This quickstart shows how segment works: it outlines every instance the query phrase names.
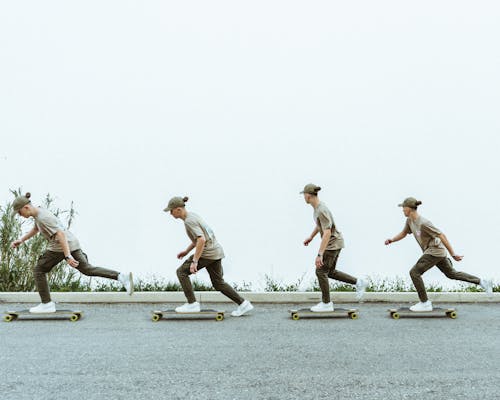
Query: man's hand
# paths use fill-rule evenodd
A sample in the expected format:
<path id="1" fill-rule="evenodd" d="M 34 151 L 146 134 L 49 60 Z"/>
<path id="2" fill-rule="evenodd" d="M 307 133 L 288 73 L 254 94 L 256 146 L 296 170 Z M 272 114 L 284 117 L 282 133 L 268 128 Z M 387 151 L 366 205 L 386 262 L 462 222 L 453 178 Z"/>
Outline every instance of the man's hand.
<path id="1" fill-rule="evenodd" d="M 392 239 L 388 239 L 385 241 L 385 245 L 388 245 L 392 243 L 394 241 Z"/>
<path id="2" fill-rule="evenodd" d="M 462 260 L 464 256 L 454 255 L 451 257 L 456 261 L 460 261 Z"/>
<path id="3" fill-rule="evenodd" d="M 318 255 L 315 260 L 315 262 L 316 268 L 320 268 L 324 265 L 323 261 L 323 257 Z"/>
<path id="4" fill-rule="evenodd" d="M 189 253 L 185 251 L 181 251 L 181 252 L 177 254 L 177 258 L 180 259 L 184 258 L 184 257 Z"/>
<path id="5" fill-rule="evenodd" d="M 308 238 L 304 240 L 303 244 L 305 245 L 303 246 L 308 246 L 309 244 L 313 239 L 314 238 L 309 237 Z"/>
<path id="6" fill-rule="evenodd" d="M 74 268 L 78 267 L 79 263 L 78 261 L 74 259 L 70 254 L 66 260 L 67 264 Z"/>
<path id="7" fill-rule="evenodd" d="M 190 267 L 190 271 L 192 274 L 196 274 L 198 270 L 197 268 L 198 264 L 198 262 L 196 261 L 192 261 Z"/>
<path id="8" fill-rule="evenodd" d="M 11 243 L 11 248 L 16 248 L 22 244 L 24 242 L 20 239 L 16 240 Z"/>

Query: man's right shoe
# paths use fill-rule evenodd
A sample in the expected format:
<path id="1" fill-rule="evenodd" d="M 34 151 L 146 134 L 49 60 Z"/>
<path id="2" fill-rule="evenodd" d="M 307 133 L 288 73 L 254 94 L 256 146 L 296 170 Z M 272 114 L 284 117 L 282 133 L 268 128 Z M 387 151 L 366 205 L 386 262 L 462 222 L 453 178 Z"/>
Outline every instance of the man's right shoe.
<path id="1" fill-rule="evenodd" d="M 410 307 L 410 311 L 417 312 L 428 312 L 433 310 L 432 302 L 431 301 L 427 301 L 425 302 L 420 302 Z"/>
<path id="2" fill-rule="evenodd" d="M 321 302 L 316 305 L 311 307 L 310 310 L 313 312 L 323 312 L 334 311 L 334 309 L 333 302 L 325 303 Z"/>
<path id="3" fill-rule="evenodd" d="M 359 301 L 361 301 L 365 293 L 366 289 L 368 285 L 368 282 L 363 279 L 359 278 L 358 278 L 355 286 L 356 288 L 356 299 Z"/>
<path id="4" fill-rule="evenodd" d="M 175 309 L 176 312 L 181 313 L 195 313 L 200 312 L 201 308 L 199 303 L 197 302 L 193 302 L 195 303 L 186 303 L 183 305 L 176 308 Z"/>
<path id="5" fill-rule="evenodd" d="M 51 301 L 52 302 L 46 303 L 41 303 L 38 305 L 29 309 L 30 313 L 36 313 L 40 314 L 45 313 L 55 313 L 56 311 L 55 303 Z"/>
<path id="6" fill-rule="evenodd" d="M 485 280 L 481 279 L 480 284 L 480 286 L 484 289 L 488 296 L 491 296 L 493 293 L 493 284 L 491 280 Z"/>
<path id="7" fill-rule="evenodd" d="M 122 283 L 125 287 L 126 291 L 129 295 L 132 295 L 134 290 L 133 279 L 132 271 L 128 273 L 120 273 L 118 276 L 118 281 Z"/>
<path id="8" fill-rule="evenodd" d="M 244 300 L 244 302 L 239 305 L 231 314 L 233 317 L 237 317 L 241 316 L 250 311 L 254 308 L 252 304 L 248 300 Z"/>

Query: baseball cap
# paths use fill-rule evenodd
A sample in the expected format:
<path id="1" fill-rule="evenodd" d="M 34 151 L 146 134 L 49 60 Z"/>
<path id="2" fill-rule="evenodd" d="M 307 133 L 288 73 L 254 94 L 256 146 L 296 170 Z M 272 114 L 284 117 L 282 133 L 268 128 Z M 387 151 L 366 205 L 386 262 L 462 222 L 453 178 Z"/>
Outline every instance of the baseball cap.
<path id="1" fill-rule="evenodd" d="M 413 197 L 408 197 L 400 204 L 397 205 L 400 207 L 407 207 L 415 209 L 423 202 L 419 201 Z"/>
<path id="2" fill-rule="evenodd" d="M 12 215 L 16 215 L 20 210 L 22 208 L 26 205 L 32 202 L 30 200 L 31 194 L 29 193 L 24 194 L 26 195 L 17 196 L 13 202 L 12 205 L 13 208 Z"/>
<path id="3" fill-rule="evenodd" d="M 188 201 L 188 197 L 184 197 L 184 198 L 176 196 L 170 199 L 167 206 L 164 210 L 165 212 L 169 212 L 174 209 L 180 207 L 185 207 L 185 203 Z"/>
<path id="4" fill-rule="evenodd" d="M 312 194 L 317 194 L 321 189 L 322 188 L 314 184 L 310 183 L 310 184 L 305 185 L 304 189 L 299 193 L 301 194 L 305 193 Z"/>

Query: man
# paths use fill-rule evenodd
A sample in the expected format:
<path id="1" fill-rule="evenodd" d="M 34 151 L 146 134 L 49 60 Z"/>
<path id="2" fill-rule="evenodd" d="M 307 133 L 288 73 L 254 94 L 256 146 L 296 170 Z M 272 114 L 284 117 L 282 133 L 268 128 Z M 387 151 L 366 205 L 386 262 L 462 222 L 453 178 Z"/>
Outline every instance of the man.
<path id="1" fill-rule="evenodd" d="M 344 247 L 344 240 L 341 233 L 337 229 L 331 213 L 326 204 L 320 201 L 318 194 L 321 188 L 313 184 L 307 184 L 300 193 L 304 195 L 305 202 L 313 207 L 314 211 L 313 215 L 314 221 L 316 226 L 310 236 L 303 242 L 306 247 L 319 232 L 322 239 L 319 248 L 317 256 L 315 260 L 316 274 L 322 294 L 322 302 L 310 308 L 312 312 L 334 311 L 334 306 L 330 299 L 330 295 L 329 278 L 348 283 L 356 286 L 356 294 L 358 301 L 362 298 L 367 285 L 365 281 L 354 277 L 343 272 L 336 270 L 337 261 L 342 248 Z"/>
<path id="2" fill-rule="evenodd" d="M 428 300 L 424 283 L 421 275 L 434 266 L 437 266 L 448 278 L 473 283 L 482 286 L 488 294 L 492 294 L 492 282 L 481 279 L 463 272 L 458 272 L 454 269 L 451 261 L 447 256 L 448 252 L 455 261 L 460 262 L 464 257 L 456 254 L 446 236 L 428 220 L 418 214 L 417 207 L 423 203 L 412 197 L 408 197 L 398 206 L 403 208 L 403 214 L 407 218 L 403 231 L 394 237 L 385 241 L 385 246 L 405 238 L 409 234 L 413 233 L 424 254 L 410 271 L 410 276 L 419 296 L 420 302 L 410 307 L 410 311 L 421 312 L 432 311 L 433 307 L 432 302 Z"/>
<path id="3" fill-rule="evenodd" d="M 42 302 L 37 306 L 29 309 L 31 313 L 54 313 L 57 309 L 52 301 L 46 275 L 61 261 L 66 260 L 67 264 L 88 276 L 97 276 L 120 281 L 130 296 L 133 292 L 132 273 L 126 274 L 90 265 L 87 256 L 81 249 L 79 241 L 70 231 L 65 229 L 59 219 L 49 211 L 40 207 L 33 206 L 30 199 L 31 193 L 26 193 L 25 195 L 19 196 L 13 201 L 13 215 L 18 214 L 26 219 L 33 218 L 34 222 L 33 228 L 25 235 L 11 244 L 12 248 L 16 248 L 40 232 L 48 241 L 48 248 L 39 259 L 34 269 L 35 282 Z"/>

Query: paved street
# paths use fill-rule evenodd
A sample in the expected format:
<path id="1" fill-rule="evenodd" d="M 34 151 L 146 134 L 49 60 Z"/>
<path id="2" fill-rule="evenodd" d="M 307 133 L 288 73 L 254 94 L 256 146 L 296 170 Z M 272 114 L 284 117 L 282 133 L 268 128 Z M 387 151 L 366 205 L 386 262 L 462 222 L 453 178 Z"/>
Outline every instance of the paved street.
<path id="1" fill-rule="evenodd" d="M 459 304 L 457 318 L 391 320 L 387 313 L 388 304 L 360 304 L 359 320 L 339 319 L 291 320 L 287 311 L 297 305 L 256 305 L 253 315 L 241 318 L 231 318 L 228 312 L 225 321 L 208 320 L 152 322 L 150 311 L 159 305 L 82 305 L 58 305 L 85 311 L 84 319 L 75 323 L 64 321 L 17 321 L 0 324 L 1 357 L 0 362 L 0 396 L 1 400 L 66 399 L 323 399 L 491 399 L 499 397 L 500 364 L 500 304 Z M 27 308 L 19 304 L 0 304 L 1 310 Z M 229 311 L 234 308 L 230 305 L 209 305 Z"/>

